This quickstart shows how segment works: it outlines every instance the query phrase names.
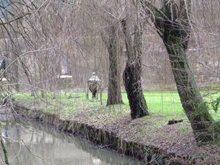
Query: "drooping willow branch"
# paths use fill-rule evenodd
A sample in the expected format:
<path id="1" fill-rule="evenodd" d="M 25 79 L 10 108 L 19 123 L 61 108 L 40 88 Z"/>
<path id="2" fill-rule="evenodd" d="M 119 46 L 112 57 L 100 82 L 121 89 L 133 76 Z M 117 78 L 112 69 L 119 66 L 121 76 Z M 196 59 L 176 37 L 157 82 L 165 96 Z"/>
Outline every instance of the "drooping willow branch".
<path id="1" fill-rule="evenodd" d="M 1 22 L 0 25 L 4 25 L 9 24 L 13 22 L 23 18 L 24 17 L 28 15 L 29 15 L 33 14 L 30 12 L 28 12 L 23 15 L 17 17 L 6 22 Z"/>
<path id="2" fill-rule="evenodd" d="M 7 151 L 5 145 L 1 136 L 1 145 L 3 149 L 5 159 L 5 163 L 8 165 L 9 165 Z"/>

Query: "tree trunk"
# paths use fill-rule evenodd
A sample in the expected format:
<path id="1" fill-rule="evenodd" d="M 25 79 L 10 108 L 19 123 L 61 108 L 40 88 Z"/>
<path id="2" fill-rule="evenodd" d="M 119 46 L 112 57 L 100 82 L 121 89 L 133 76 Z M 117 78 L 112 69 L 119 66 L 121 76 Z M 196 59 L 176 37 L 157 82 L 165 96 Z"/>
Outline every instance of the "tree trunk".
<path id="1" fill-rule="evenodd" d="M 120 50 L 121 48 L 119 40 L 118 31 L 118 21 L 116 24 L 110 25 L 110 26 L 106 31 L 108 35 L 108 37 L 107 38 L 103 32 L 102 34 L 102 38 L 107 48 L 109 55 L 109 64 L 110 62 L 109 71 L 108 92 L 107 107 L 108 105 L 119 104 L 123 104 L 121 92 L 121 83 L 120 85 L 121 80 L 121 76 L 120 72 L 121 68 L 120 67 Z"/>
<path id="2" fill-rule="evenodd" d="M 119 46 L 115 44 L 111 46 L 113 47 L 111 48 L 113 49 L 109 50 L 109 60 L 110 64 L 109 69 L 109 77 L 108 88 L 108 92 L 107 107 L 108 105 L 119 104 L 123 104 L 121 92 L 121 83 L 120 85 L 121 80 L 120 67 L 120 63 L 119 65 L 120 60 L 117 48 Z"/>
<path id="3" fill-rule="evenodd" d="M 125 88 L 129 102 L 130 107 L 131 111 L 131 118 L 134 119 L 145 116 L 149 115 L 147 106 L 145 98 L 144 99 L 141 83 L 142 59 L 141 61 L 142 54 L 142 50 L 141 52 L 142 46 L 142 33 L 137 25 L 135 25 L 134 39 L 132 43 L 132 39 L 131 34 L 126 25 L 126 20 L 122 20 L 123 31 L 125 35 L 125 40 L 128 59 L 125 70 L 124 69 L 123 77 Z"/>
<path id="4" fill-rule="evenodd" d="M 176 84 L 177 89 L 181 100 L 182 105 L 187 116 L 191 124 L 195 137 L 197 141 L 208 141 L 212 140 L 212 137 L 210 133 L 209 135 L 209 129 L 213 121 L 214 121 L 211 115 L 209 114 L 207 105 L 206 104 L 203 100 L 201 95 L 198 89 L 195 81 L 194 76 L 190 68 L 186 55 L 185 51 L 182 49 L 180 44 L 177 44 L 172 41 L 168 41 L 164 40 L 169 56 L 170 61 Z"/>
<path id="5" fill-rule="evenodd" d="M 141 83 L 141 78 L 140 74 L 141 70 L 139 65 L 138 62 L 136 62 L 132 64 L 128 63 L 127 62 L 126 67 L 123 74 L 123 79 L 125 87 L 126 93 L 127 91 L 127 96 L 128 98 L 131 111 L 131 118 L 134 119 L 145 116 L 149 115 L 148 111 L 147 110 L 147 106 L 145 98 L 144 99 Z"/>
<path id="6" fill-rule="evenodd" d="M 213 140 L 212 134 L 210 133 L 209 129 L 212 124 L 214 120 L 208 111 L 208 108 L 201 95 L 197 87 L 195 79 L 188 62 L 186 54 L 190 33 L 190 24 L 189 15 L 190 11 L 191 1 L 185 2 L 184 0 L 180 0 L 179 6 L 170 2 L 166 0 L 163 6 L 160 10 L 148 2 L 146 1 L 141 1 L 145 10 L 149 15 L 149 7 L 153 12 L 155 17 L 151 18 L 156 20 L 154 22 L 159 34 L 163 41 L 168 52 L 173 74 L 175 79 L 177 89 L 181 100 L 182 106 L 191 124 L 192 129 L 197 142 L 201 141 L 204 142 Z"/>

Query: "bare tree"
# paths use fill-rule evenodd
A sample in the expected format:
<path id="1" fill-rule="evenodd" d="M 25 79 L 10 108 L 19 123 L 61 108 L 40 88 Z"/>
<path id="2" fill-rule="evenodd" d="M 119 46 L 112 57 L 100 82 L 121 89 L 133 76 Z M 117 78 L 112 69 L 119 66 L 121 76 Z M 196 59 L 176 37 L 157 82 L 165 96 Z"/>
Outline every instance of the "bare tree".
<path id="1" fill-rule="evenodd" d="M 126 53 L 128 58 L 125 69 L 123 75 L 123 79 L 128 98 L 130 107 L 131 109 L 131 118 L 134 119 L 148 115 L 149 115 L 147 106 L 146 101 L 143 95 L 142 87 L 141 82 L 142 60 L 142 29 L 141 24 L 139 21 L 139 8 L 140 4 L 138 0 L 135 3 L 136 12 L 135 13 L 135 17 L 134 31 L 133 33 L 134 37 L 132 37 L 132 34 L 127 23 L 127 22 L 126 18 L 122 20 L 121 25 L 122 23 L 123 30 L 125 37 Z"/>
<path id="2" fill-rule="evenodd" d="M 107 37 L 106 38 L 102 32 L 102 37 L 108 50 L 109 56 L 109 64 L 110 62 L 109 69 L 109 77 L 108 90 L 108 94 L 107 105 L 120 104 L 122 104 L 123 103 L 121 93 L 121 86 L 120 82 L 121 78 L 121 67 L 120 61 L 121 63 L 120 56 L 121 58 L 120 53 L 122 52 L 122 48 L 119 39 L 118 32 L 119 26 L 119 22 L 115 23 L 117 24 L 113 24 L 109 25 L 108 30 L 106 28 L 106 31 L 108 31 L 109 36 Z"/>
<path id="3" fill-rule="evenodd" d="M 108 86 L 108 90 L 107 107 L 108 105 L 119 104 L 123 104 L 121 92 L 121 63 L 122 45 L 120 37 L 121 36 L 120 31 L 120 22 L 115 18 L 108 13 L 111 13 L 112 15 L 116 15 L 116 13 L 112 13 L 112 12 L 113 11 L 106 7 L 103 7 L 104 12 L 101 17 L 104 23 L 103 22 L 104 29 L 105 30 L 101 31 L 101 36 L 104 43 L 108 51 L 109 57 L 109 67 Z M 117 6 L 117 3 L 113 5 Z"/>
<path id="4" fill-rule="evenodd" d="M 162 2 L 162 6 L 161 9 L 156 8 L 153 4 L 148 1 L 142 0 L 142 5 L 147 14 L 151 14 L 151 20 L 154 22 L 157 32 L 163 41 L 169 56 L 170 61 L 176 84 L 177 89 L 181 100 L 182 105 L 189 120 L 191 124 L 197 142 L 201 141 L 205 142 L 213 139 L 211 132 L 209 132 L 209 129 L 212 124 L 214 120 L 208 111 L 208 107 L 206 103 L 203 99 L 197 87 L 194 75 L 191 70 L 189 64 L 188 60 L 186 56 L 186 52 L 188 45 L 190 34 L 191 27 L 190 16 L 191 4 L 191 0 L 185 1 L 186 0 L 181 0 L 178 2 L 165 0 L 167 1 Z"/>

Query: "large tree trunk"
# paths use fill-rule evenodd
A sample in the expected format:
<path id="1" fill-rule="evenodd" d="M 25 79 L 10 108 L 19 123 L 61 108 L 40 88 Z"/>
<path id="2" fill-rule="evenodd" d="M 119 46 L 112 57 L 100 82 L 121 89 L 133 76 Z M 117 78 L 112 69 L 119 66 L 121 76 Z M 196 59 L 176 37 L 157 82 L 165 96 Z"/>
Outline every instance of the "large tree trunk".
<path id="1" fill-rule="evenodd" d="M 109 69 L 109 75 L 108 90 L 108 94 L 107 105 L 119 104 L 123 104 L 121 92 L 121 84 L 120 63 L 119 65 L 120 60 L 118 52 L 117 53 L 114 49 L 117 49 L 117 45 L 113 45 L 113 50 L 112 49 L 110 54 L 109 52 L 109 60 L 110 64 Z"/>
<path id="2" fill-rule="evenodd" d="M 136 25 L 135 26 L 134 39 L 132 43 L 132 39 L 131 34 L 126 25 L 126 20 L 122 20 L 123 31 L 125 35 L 125 39 L 127 54 L 128 59 L 127 62 L 126 67 L 123 74 L 123 78 L 126 92 L 127 92 L 127 96 L 128 98 L 131 111 L 131 118 L 134 119 L 148 115 L 149 115 L 147 106 L 145 98 L 144 99 L 141 83 L 141 76 L 142 64 L 141 60 L 142 56 L 142 33 L 140 29 L 141 28 Z"/>
<path id="3" fill-rule="evenodd" d="M 209 114 L 207 105 L 206 104 L 203 100 L 201 95 L 198 89 L 195 81 L 194 76 L 190 68 L 186 55 L 185 51 L 180 44 L 175 43 L 176 41 L 177 40 L 173 41 L 164 39 L 164 42 L 168 51 L 172 69 L 174 76 L 176 84 L 177 89 L 181 100 L 182 105 L 189 120 L 191 124 L 195 137 L 197 141 L 208 141 L 212 140 L 212 137 L 210 133 L 209 135 L 209 129 L 213 121 L 214 121 L 211 115 Z"/>
<path id="4" fill-rule="evenodd" d="M 147 110 L 147 106 L 145 98 L 144 99 L 141 83 L 141 69 L 139 65 L 138 61 L 131 64 L 132 63 L 127 63 L 123 75 L 123 79 L 125 87 L 126 93 L 127 91 L 127 95 L 129 102 L 129 103 L 131 110 L 131 118 L 134 119 L 148 115 L 149 115 L 148 111 Z"/>
<path id="5" fill-rule="evenodd" d="M 121 78 L 120 69 L 121 71 L 120 64 L 120 52 L 121 46 L 119 41 L 118 30 L 118 22 L 115 24 L 111 25 L 106 29 L 106 33 L 102 33 L 102 38 L 108 50 L 109 56 L 109 64 L 110 62 L 109 71 L 109 77 L 108 88 L 108 92 L 107 107 L 108 105 L 119 104 L 123 104 L 121 92 L 121 86 L 120 81 L 121 83 Z M 108 35 L 108 37 L 105 36 Z"/>
<path id="6" fill-rule="evenodd" d="M 181 100 L 182 106 L 191 124 L 197 142 L 201 141 L 204 142 L 208 141 L 213 140 L 212 134 L 209 131 L 209 129 L 214 120 L 208 111 L 208 108 L 201 95 L 197 87 L 195 79 L 193 74 L 190 68 L 189 63 L 186 56 L 186 52 L 188 44 L 190 33 L 190 24 L 189 19 L 190 5 L 190 1 L 188 1 L 188 7 L 184 1 L 185 0 L 180 0 L 179 7 L 177 7 L 177 4 L 173 4 L 167 1 L 164 2 L 164 6 L 159 10 L 151 4 L 145 1 L 141 3 L 149 14 L 148 9 L 144 7 L 148 6 L 152 10 L 155 16 L 153 19 L 156 27 L 158 29 L 158 33 L 161 37 L 164 43 L 168 53 L 172 69 L 176 84 L 177 89 Z"/>

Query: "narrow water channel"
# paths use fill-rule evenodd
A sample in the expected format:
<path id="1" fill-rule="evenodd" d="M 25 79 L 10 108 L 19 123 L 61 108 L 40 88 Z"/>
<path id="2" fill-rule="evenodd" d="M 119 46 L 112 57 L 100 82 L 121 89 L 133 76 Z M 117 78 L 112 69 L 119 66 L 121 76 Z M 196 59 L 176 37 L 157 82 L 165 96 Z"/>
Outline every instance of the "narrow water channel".
<path id="1" fill-rule="evenodd" d="M 2 114 L 0 115 L 1 129 L 1 135 L 5 137 L 4 142 L 8 153 L 9 163 L 11 165 L 72 165 L 137 165 L 141 163 L 136 160 L 126 156 L 121 155 L 116 153 L 99 147 L 87 141 L 71 135 L 66 134 L 55 129 L 54 127 L 40 123 L 41 122 L 31 121 L 31 122 L 26 120 L 16 119 L 16 122 L 11 120 L 7 121 L 8 117 L 7 117 Z M 4 164 L 4 156 L 3 151 L 1 146 L 0 148 L 0 164 Z"/>

